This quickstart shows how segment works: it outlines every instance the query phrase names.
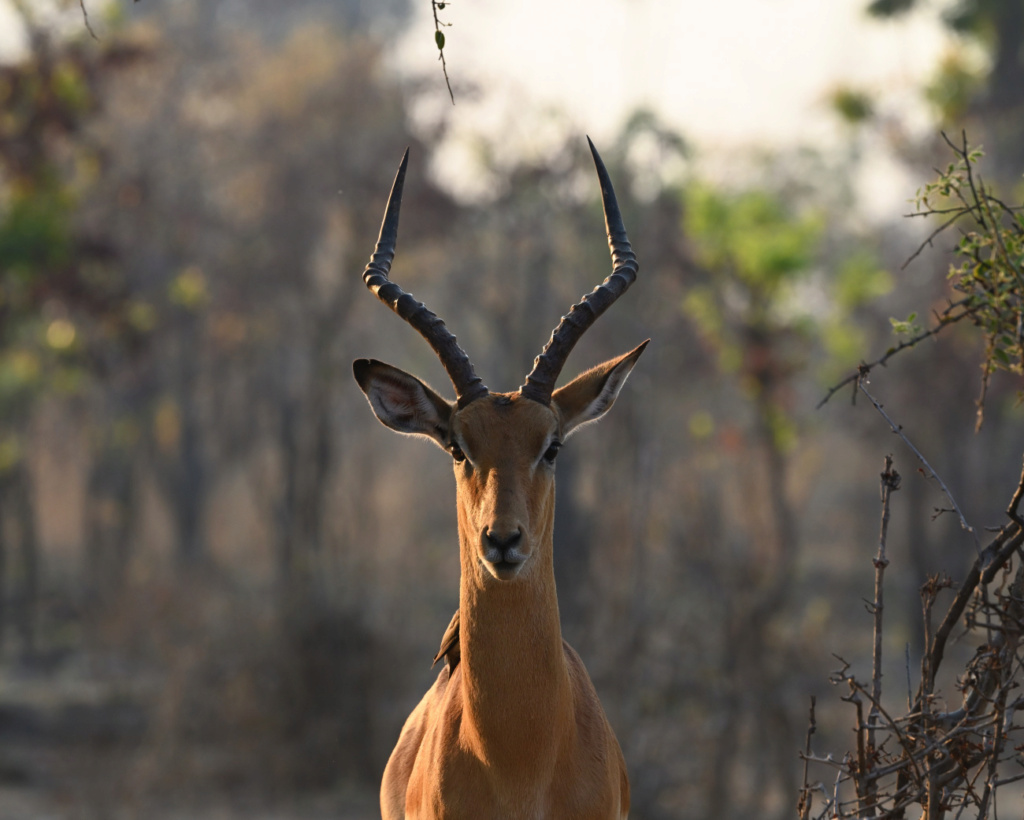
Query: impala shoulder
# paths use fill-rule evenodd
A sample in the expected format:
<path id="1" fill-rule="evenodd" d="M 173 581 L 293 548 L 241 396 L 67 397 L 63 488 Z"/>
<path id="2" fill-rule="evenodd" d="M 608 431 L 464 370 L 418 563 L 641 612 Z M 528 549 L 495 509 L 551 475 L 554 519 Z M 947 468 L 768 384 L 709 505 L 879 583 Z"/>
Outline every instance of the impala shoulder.
<path id="1" fill-rule="evenodd" d="M 570 680 L 577 697 L 585 692 L 595 700 L 597 696 L 585 665 L 579 655 L 568 642 L 563 639 L 563 651 Z M 588 697 L 588 702 L 592 699 Z"/>

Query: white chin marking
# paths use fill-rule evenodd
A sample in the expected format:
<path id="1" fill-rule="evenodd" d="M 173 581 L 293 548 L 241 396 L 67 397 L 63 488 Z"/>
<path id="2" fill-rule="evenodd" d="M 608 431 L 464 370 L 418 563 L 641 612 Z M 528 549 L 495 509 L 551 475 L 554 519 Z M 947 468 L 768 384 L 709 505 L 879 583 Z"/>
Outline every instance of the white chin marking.
<path id="1" fill-rule="evenodd" d="M 525 562 L 515 563 L 503 562 L 495 563 L 482 559 L 480 560 L 489 575 L 493 578 L 500 581 L 509 581 L 516 578 L 524 565 Z"/>

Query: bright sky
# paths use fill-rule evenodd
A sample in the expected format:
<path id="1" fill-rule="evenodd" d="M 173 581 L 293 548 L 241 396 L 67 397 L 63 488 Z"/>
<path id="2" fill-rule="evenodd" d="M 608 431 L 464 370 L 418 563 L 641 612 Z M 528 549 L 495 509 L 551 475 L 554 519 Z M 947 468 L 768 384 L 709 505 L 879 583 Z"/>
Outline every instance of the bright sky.
<path id="1" fill-rule="evenodd" d="M 892 24 L 869 20 L 863 12 L 865 0 L 525 0 L 454 0 L 444 11 L 448 71 L 456 87 L 457 105 L 440 104 L 441 96 L 420 104 L 413 118 L 429 124 L 443 120 L 451 138 L 436 161 L 435 172 L 466 196 L 481 195 L 487 184 L 474 171 L 474 136 L 482 134 L 506 148 L 509 155 L 544 155 L 570 136 L 591 135 L 599 147 L 610 142 L 630 113 L 641 106 L 652 109 L 694 144 L 705 158 L 753 147 L 826 146 L 837 144 L 842 129 L 826 103 L 830 91 L 843 84 L 884 93 L 888 112 L 897 113 L 918 129 L 931 127 L 916 91 L 950 43 L 936 20 L 939 1 L 927 4 L 932 10 Z M 408 32 L 393 49 L 394 64 L 404 75 L 426 77 L 433 87 L 443 90 L 429 0 L 413 0 L 418 12 Z M 890 209 L 893 196 L 905 201 L 910 184 L 891 161 L 877 157 L 864 176 L 869 209 Z M 0 54 L 9 48 L 13 29 L 7 0 L 0 0 Z M 464 88 L 474 83 L 481 90 L 477 96 Z M 98 14 L 99 0 L 87 3 Z"/>
<path id="2" fill-rule="evenodd" d="M 510 151 L 543 152 L 568 132 L 589 133 L 598 145 L 609 142 L 630 112 L 640 106 L 650 107 L 706 154 L 752 146 L 835 145 L 842 130 L 827 104 L 829 92 L 842 84 L 884 93 L 890 111 L 896 110 L 918 128 L 929 127 L 916 90 L 949 45 L 933 2 L 930 14 L 917 14 L 894 23 L 869 20 L 863 12 L 867 0 L 646 0 L 517 0 L 503 3 L 457 0 L 440 13 L 446 27 L 448 72 L 456 86 L 456 106 L 425 106 L 420 114 L 427 122 L 443 116 L 454 139 L 439 163 L 457 172 L 469 164 L 473 134 L 499 135 Z M 418 18 L 396 52 L 396 63 L 404 73 L 424 74 L 442 84 L 428 0 L 418 0 Z M 882 160 L 873 172 L 880 182 L 892 179 L 893 167 Z M 477 83 L 482 90 L 482 99 L 458 91 L 458 83 Z M 552 108 L 564 112 L 568 119 L 551 116 Z"/>
<path id="3" fill-rule="evenodd" d="M 5 55 L 11 52 L 14 47 L 20 43 L 20 39 L 17 35 L 17 19 L 12 7 L 6 2 L 0 2 L 0 53 Z"/>

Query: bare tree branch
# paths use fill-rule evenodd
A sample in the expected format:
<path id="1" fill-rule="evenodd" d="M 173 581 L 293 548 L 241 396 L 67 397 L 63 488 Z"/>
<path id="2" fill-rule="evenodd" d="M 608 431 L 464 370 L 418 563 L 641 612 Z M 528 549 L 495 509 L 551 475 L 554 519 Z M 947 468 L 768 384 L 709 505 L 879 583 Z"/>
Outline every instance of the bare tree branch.
<path id="1" fill-rule="evenodd" d="M 967 521 L 958 504 L 945 483 L 923 455 L 902 431 L 902 426 L 895 423 L 884 410 L 883 407 L 867 389 L 864 385 L 865 381 L 861 379 L 857 386 L 868 398 L 876 409 L 888 423 L 893 432 L 901 438 L 928 471 L 927 478 L 934 478 L 952 505 L 960 520 L 961 528 L 970 533 L 974 541 L 978 555 L 982 553 L 975 529 Z"/>
<path id="2" fill-rule="evenodd" d="M 871 608 L 874 622 L 873 638 L 871 708 L 868 715 L 867 732 L 867 746 L 872 757 L 877 749 L 875 728 L 880 710 L 879 704 L 882 694 L 882 647 L 883 643 L 884 581 L 884 572 L 889 563 L 886 553 L 887 530 L 890 517 L 890 504 L 891 494 L 899 489 L 901 477 L 893 468 L 893 460 L 891 454 L 885 457 L 880 487 L 882 508 L 878 552 L 874 559 L 875 577 L 874 600 Z M 866 797 L 868 816 L 875 817 L 875 805 L 877 793 L 877 783 L 873 780 L 867 784 Z"/>
<path id="3" fill-rule="evenodd" d="M 812 803 L 812 788 L 809 782 L 809 766 L 811 758 L 811 745 L 812 737 L 816 731 L 815 707 L 816 699 L 812 694 L 810 699 L 809 720 L 803 757 L 803 785 L 798 803 L 798 813 L 801 820 L 809 820 Z"/>
<path id="4" fill-rule="evenodd" d="M 85 26 L 93 39 L 98 41 L 98 38 L 91 24 L 89 16 L 85 4 L 85 0 L 79 0 L 79 4 L 82 12 Z"/>
<path id="5" fill-rule="evenodd" d="M 949 304 L 937 318 L 939 323 L 934 327 L 902 341 L 894 347 L 890 347 L 883 356 L 870 363 L 863 363 L 852 373 L 829 389 L 827 393 L 817 404 L 816 409 L 823 407 L 831 398 L 834 394 L 847 385 L 857 382 L 865 377 L 877 366 L 885 366 L 890 358 L 905 350 L 912 348 L 922 341 L 939 333 L 947 327 L 971 315 L 977 309 L 964 307 L 968 301 L 966 298 Z M 961 307 L 965 308 L 959 313 L 954 315 L 953 311 Z"/>

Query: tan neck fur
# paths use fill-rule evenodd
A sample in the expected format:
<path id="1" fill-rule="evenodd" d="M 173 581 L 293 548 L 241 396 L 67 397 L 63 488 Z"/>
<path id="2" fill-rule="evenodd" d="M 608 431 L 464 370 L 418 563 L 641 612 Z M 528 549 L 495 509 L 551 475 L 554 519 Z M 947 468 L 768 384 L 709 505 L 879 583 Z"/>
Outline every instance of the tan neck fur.
<path id="1" fill-rule="evenodd" d="M 571 725 L 571 689 L 563 650 L 552 558 L 552 525 L 548 523 L 539 540 L 530 571 L 512 583 L 501 583 L 490 577 L 480 565 L 460 509 L 460 544 L 462 567 L 460 586 L 460 613 L 463 711 L 461 736 L 486 761 L 498 764 L 506 777 L 518 768 L 524 776 L 549 769 Z M 521 750 L 511 759 L 502 759 L 502 749 L 507 756 L 515 750 Z M 549 504 L 554 504 L 553 487 Z"/>

